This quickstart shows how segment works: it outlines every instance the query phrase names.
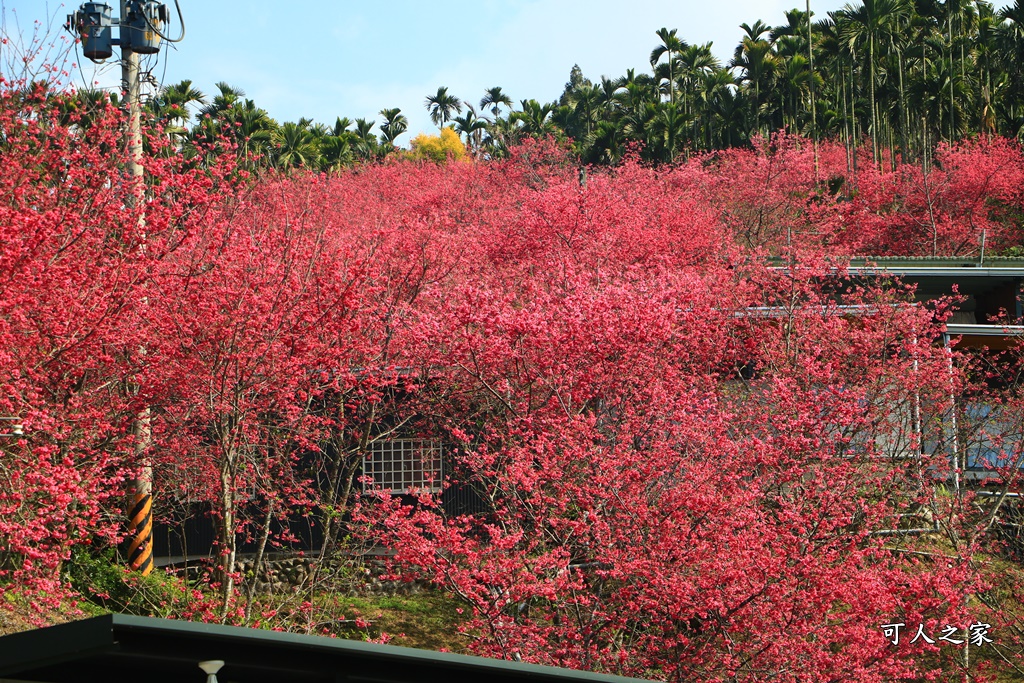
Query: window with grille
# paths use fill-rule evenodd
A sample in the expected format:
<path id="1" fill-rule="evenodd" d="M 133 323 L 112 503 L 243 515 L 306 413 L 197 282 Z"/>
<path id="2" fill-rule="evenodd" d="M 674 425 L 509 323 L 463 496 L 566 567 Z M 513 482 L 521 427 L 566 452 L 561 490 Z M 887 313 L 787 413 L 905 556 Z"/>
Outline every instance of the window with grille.
<path id="1" fill-rule="evenodd" d="M 435 492 L 440 491 L 443 475 L 442 447 L 440 441 L 424 439 L 395 439 L 371 444 L 363 459 L 363 474 L 373 480 L 364 484 L 364 488 L 389 491 L 393 493 L 405 493 L 410 489 Z"/>

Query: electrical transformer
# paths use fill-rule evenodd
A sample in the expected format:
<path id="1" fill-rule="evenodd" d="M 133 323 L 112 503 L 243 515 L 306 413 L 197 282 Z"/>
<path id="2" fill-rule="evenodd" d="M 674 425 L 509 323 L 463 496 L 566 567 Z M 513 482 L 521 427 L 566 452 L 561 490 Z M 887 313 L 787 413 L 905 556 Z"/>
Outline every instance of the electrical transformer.
<path id="1" fill-rule="evenodd" d="M 121 19 L 121 39 L 122 45 L 139 54 L 153 54 L 158 52 L 160 48 L 161 33 L 168 19 L 167 6 L 151 0 L 136 0 L 128 4 L 126 16 Z"/>
<path id="2" fill-rule="evenodd" d="M 68 16 L 68 25 L 80 35 L 84 57 L 99 61 L 104 60 L 112 56 L 112 30 L 111 7 L 103 3 L 84 3 L 79 10 Z"/>

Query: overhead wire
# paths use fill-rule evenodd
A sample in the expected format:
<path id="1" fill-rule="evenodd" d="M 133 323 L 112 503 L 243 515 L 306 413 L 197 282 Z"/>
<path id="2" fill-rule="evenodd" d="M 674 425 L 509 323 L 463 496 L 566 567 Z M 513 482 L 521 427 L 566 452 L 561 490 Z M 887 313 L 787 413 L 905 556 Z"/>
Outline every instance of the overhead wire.
<path id="1" fill-rule="evenodd" d="M 167 71 L 169 60 L 165 58 L 163 61 L 163 70 L 159 82 L 158 91 L 161 92 L 164 90 Z M 159 65 L 159 58 L 157 61 Z"/>
<path id="2" fill-rule="evenodd" d="M 76 63 L 83 85 L 83 90 L 86 91 L 90 89 L 90 87 L 86 80 L 81 60 L 85 57 L 79 53 L 79 41 L 74 40 L 76 59 Z"/>

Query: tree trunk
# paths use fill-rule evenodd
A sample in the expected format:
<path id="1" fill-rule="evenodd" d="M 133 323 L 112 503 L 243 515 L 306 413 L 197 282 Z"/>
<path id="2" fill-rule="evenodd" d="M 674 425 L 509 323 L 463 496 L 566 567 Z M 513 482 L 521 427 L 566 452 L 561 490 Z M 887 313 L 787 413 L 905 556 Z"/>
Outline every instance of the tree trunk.
<path id="1" fill-rule="evenodd" d="M 221 619 L 226 621 L 230 603 L 230 599 L 234 589 L 234 575 L 237 556 L 235 494 L 235 481 L 236 453 L 232 450 L 225 452 L 220 468 L 221 492 L 221 518 L 218 532 L 222 556 L 220 561 L 222 587 L 221 592 L 223 601 Z"/>
<path id="2" fill-rule="evenodd" d="M 251 610 L 252 603 L 255 595 L 257 579 L 264 560 L 266 546 L 269 538 L 274 508 L 275 508 L 273 499 L 268 499 L 263 522 L 258 543 L 257 553 L 253 561 L 253 575 L 248 587 L 244 616 L 244 620 L 248 622 Z"/>

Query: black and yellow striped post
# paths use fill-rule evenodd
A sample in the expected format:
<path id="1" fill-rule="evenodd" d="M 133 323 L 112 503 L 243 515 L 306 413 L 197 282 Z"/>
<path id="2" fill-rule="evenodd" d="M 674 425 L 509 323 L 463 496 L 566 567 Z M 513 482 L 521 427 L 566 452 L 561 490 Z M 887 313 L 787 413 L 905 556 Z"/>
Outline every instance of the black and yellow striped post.
<path id="1" fill-rule="evenodd" d="M 140 572 L 144 576 L 150 574 L 154 567 L 153 558 L 152 499 L 149 483 L 144 477 L 133 481 L 131 487 L 133 492 L 129 517 L 129 545 L 128 552 L 129 564 L 132 570 Z"/>
<path id="2" fill-rule="evenodd" d="M 139 412 L 133 427 L 135 442 L 134 446 L 137 462 L 142 463 L 136 478 L 130 481 L 127 493 L 129 500 L 128 531 L 128 559 L 129 567 L 145 576 L 150 574 L 154 567 L 153 555 L 152 496 L 153 471 L 151 462 L 147 462 L 148 452 L 152 444 L 152 440 L 149 408 L 145 408 Z"/>

